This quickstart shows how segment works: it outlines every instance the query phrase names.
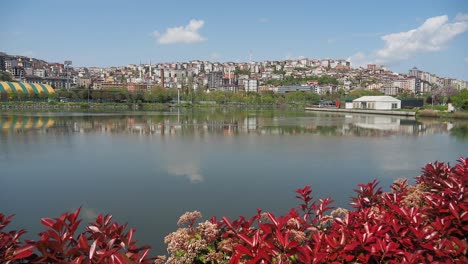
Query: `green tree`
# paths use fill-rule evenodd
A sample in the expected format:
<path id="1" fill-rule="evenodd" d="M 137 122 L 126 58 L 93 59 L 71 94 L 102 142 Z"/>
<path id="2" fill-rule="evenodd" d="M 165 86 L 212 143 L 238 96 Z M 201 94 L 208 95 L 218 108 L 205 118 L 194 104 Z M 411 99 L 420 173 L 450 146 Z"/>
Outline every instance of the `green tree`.
<path id="1" fill-rule="evenodd" d="M 451 97 L 451 101 L 452 101 L 455 107 L 465 110 L 468 110 L 468 90 L 463 90 L 457 95 L 455 95 Z"/>
<path id="2" fill-rule="evenodd" d="M 303 104 L 305 101 L 305 94 L 306 93 L 297 91 L 298 92 L 292 92 L 286 93 L 285 98 L 287 103 Z"/>
<path id="3" fill-rule="evenodd" d="M 377 90 L 372 90 L 356 89 L 358 90 L 354 90 L 349 93 L 349 96 L 353 98 L 356 98 L 364 96 L 370 96 L 379 95 L 383 95 L 383 93 Z"/>
<path id="4" fill-rule="evenodd" d="M 9 72 L 1 71 L 0 72 L 0 81 L 5 81 L 9 82 L 13 81 L 13 77 Z"/>
<path id="5" fill-rule="evenodd" d="M 310 104 L 319 104 L 320 100 L 320 95 L 314 92 L 306 92 L 304 93 L 305 99 L 305 101 Z"/>
<path id="6" fill-rule="evenodd" d="M 221 91 L 217 91 L 213 92 L 213 97 L 215 101 L 219 104 L 225 104 L 227 102 L 227 98 L 225 92 Z"/>
<path id="7" fill-rule="evenodd" d="M 237 103 L 243 103 L 245 102 L 245 98 L 246 98 L 245 92 L 239 92 L 235 94 L 231 97 L 231 101 Z"/>
<path id="8" fill-rule="evenodd" d="M 236 76 L 237 74 L 237 76 L 240 75 L 250 75 L 250 70 L 246 69 L 241 69 L 238 67 L 236 67 L 234 72 Z"/>

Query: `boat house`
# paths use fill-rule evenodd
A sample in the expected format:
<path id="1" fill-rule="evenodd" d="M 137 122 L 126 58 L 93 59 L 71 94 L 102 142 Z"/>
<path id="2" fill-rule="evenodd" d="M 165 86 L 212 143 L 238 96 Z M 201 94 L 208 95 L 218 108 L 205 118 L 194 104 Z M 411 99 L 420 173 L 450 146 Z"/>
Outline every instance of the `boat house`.
<path id="1" fill-rule="evenodd" d="M 364 96 L 357 99 L 353 100 L 353 109 L 360 109 L 381 110 L 386 110 L 401 109 L 401 102 L 400 100 L 390 96 Z"/>

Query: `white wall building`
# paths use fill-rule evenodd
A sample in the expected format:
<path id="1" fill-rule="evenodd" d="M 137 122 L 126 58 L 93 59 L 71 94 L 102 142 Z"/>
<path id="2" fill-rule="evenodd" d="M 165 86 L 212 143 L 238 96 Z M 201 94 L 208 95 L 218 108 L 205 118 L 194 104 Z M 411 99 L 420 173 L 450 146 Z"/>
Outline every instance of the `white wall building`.
<path id="1" fill-rule="evenodd" d="M 244 80 L 244 87 L 246 92 L 258 92 L 258 81 L 254 79 L 247 79 L 249 80 Z"/>
<path id="2" fill-rule="evenodd" d="M 353 100 L 353 109 L 362 109 L 381 110 L 385 110 L 400 109 L 401 107 L 401 102 L 400 100 L 390 96 L 364 96 L 357 99 Z"/>

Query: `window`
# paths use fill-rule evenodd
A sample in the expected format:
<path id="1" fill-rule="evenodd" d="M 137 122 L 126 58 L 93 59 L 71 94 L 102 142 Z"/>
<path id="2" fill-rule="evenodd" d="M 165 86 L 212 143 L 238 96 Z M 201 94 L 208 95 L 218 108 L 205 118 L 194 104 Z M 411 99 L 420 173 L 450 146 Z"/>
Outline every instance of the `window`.
<path id="1" fill-rule="evenodd" d="M 398 104 L 396 103 L 392 103 L 392 109 L 394 109 L 398 108 Z"/>

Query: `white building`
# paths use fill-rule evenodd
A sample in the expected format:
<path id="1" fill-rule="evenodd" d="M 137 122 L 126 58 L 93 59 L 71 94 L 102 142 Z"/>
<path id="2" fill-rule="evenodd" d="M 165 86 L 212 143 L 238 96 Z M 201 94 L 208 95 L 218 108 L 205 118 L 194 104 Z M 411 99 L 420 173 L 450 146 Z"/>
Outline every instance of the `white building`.
<path id="1" fill-rule="evenodd" d="M 34 69 L 33 71 L 33 75 L 44 78 L 45 76 L 46 78 L 46 73 L 44 69 Z"/>
<path id="2" fill-rule="evenodd" d="M 390 96 L 364 96 L 357 99 L 353 100 L 353 109 L 364 109 L 381 110 L 385 110 L 400 109 L 401 107 L 401 102 L 400 100 Z"/>
<path id="3" fill-rule="evenodd" d="M 247 79 L 249 80 L 244 80 L 244 87 L 246 92 L 258 92 L 258 81 L 254 79 Z"/>

